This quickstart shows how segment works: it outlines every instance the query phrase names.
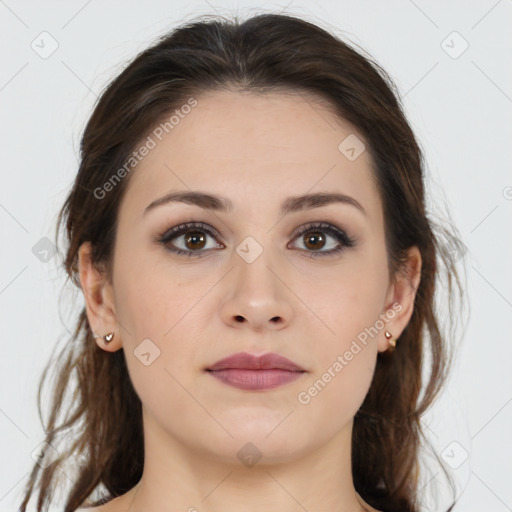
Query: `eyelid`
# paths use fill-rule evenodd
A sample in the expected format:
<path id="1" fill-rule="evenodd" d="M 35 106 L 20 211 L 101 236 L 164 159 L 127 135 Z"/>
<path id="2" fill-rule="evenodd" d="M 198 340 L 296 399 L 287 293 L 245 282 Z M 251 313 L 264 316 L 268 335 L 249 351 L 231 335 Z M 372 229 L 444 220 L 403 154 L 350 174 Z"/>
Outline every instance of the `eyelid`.
<path id="1" fill-rule="evenodd" d="M 293 242 L 303 234 L 317 230 L 327 233 L 338 242 L 338 247 L 324 251 L 306 251 L 303 249 L 298 249 L 302 252 L 309 253 L 311 257 L 322 256 L 329 256 L 358 245 L 357 240 L 347 234 L 345 230 L 328 221 L 317 221 L 304 224 L 294 230 L 290 236 Z M 217 240 L 217 244 L 222 238 L 221 234 L 212 226 L 203 222 L 197 221 L 184 222 L 167 229 L 159 235 L 156 241 L 165 247 L 168 251 L 173 252 L 179 255 L 184 253 L 189 256 L 199 257 L 208 254 L 212 249 L 194 251 L 177 248 L 175 247 L 171 249 L 168 245 L 170 241 L 194 230 L 203 231 Z M 221 241 L 221 245 L 225 248 L 225 244 Z"/>
<path id="2" fill-rule="evenodd" d="M 315 222 L 310 222 L 303 225 L 295 229 L 290 236 L 298 236 L 314 229 L 322 229 L 334 231 L 340 234 L 346 234 L 344 230 L 340 228 L 329 222 L 323 221 L 313 221 Z"/>
<path id="3" fill-rule="evenodd" d="M 165 229 L 159 236 L 158 239 L 166 238 L 170 238 L 171 235 L 180 233 L 183 230 L 191 230 L 195 229 L 199 230 L 203 230 L 209 234 L 218 238 L 222 239 L 222 237 L 218 231 L 212 226 L 202 222 L 190 221 L 180 223 L 170 228 Z"/>
<path id="4" fill-rule="evenodd" d="M 323 221 L 314 222 L 308 223 L 296 229 L 292 234 L 294 240 L 306 233 L 318 231 L 328 233 L 331 237 L 336 239 L 338 243 L 342 245 L 342 249 L 346 249 L 354 247 L 358 244 L 356 239 L 348 234 L 346 230 L 338 227 L 334 223 Z M 329 254 L 336 251 L 332 250 L 330 251 L 307 251 L 309 252 L 319 254 Z"/>

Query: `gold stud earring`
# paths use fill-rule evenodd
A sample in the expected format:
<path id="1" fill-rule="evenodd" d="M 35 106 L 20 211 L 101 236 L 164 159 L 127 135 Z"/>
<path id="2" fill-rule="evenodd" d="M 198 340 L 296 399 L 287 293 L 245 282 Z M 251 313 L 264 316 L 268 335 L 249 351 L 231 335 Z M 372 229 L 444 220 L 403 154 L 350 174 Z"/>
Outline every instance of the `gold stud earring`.
<path id="1" fill-rule="evenodd" d="M 393 352 L 395 350 L 396 346 L 396 342 L 397 340 L 392 338 L 394 337 L 392 335 L 389 331 L 385 331 L 385 336 L 386 338 L 389 342 L 389 346 L 388 350 L 391 352 Z"/>
<path id="2" fill-rule="evenodd" d="M 103 336 L 97 335 L 93 333 L 95 339 L 98 338 L 102 337 L 105 343 L 105 344 L 109 344 L 112 340 L 114 336 L 114 331 Z"/>

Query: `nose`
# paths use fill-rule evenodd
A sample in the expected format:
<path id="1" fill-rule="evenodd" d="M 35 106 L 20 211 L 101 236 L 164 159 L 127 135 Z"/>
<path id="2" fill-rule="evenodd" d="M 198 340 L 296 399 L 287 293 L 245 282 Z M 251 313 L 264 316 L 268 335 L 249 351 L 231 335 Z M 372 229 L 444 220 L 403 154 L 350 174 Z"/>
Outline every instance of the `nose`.
<path id="1" fill-rule="evenodd" d="M 235 265 L 224 285 L 223 300 L 220 313 L 223 321 L 230 326 L 239 329 L 250 329 L 257 332 L 282 329 L 291 324 L 293 317 L 293 308 L 291 302 L 293 295 L 284 270 L 276 268 L 276 261 L 271 265 L 270 257 L 267 257 L 267 250 L 263 252 L 255 261 L 248 263 L 238 256 L 234 256 Z"/>

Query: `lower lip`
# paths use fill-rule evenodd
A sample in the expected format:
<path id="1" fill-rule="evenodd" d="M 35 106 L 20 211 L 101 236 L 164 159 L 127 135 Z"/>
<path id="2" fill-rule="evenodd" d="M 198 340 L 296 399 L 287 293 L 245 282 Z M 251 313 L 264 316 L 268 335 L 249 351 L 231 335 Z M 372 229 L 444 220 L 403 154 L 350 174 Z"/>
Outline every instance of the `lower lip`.
<path id="1" fill-rule="evenodd" d="M 291 371 L 279 369 L 259 370 L 233 369 L 222 369 L 224 370 L 208 371 L 211 375 L 225 383 L 234 387 L 241 389 L 254 391 L 261 390 L 273 389 L 300 378 L 306 372 L 298 371 Z"/>

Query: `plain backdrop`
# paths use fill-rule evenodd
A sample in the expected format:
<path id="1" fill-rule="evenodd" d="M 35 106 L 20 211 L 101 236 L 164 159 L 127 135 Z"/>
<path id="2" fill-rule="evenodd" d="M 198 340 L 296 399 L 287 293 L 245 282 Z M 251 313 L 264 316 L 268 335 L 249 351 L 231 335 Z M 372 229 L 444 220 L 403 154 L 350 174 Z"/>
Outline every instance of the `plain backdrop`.
<path id="1" fill-rule="evenodd" d="M 311 1 L 307 2 L 193 1 L 26 1 L 0 0 L 1 60 L 0 70 L 1 146 L 0 219 L 2 242 L 0 273 L 1 357 L 0 388 L 0 512 L 17 511 L 22 491 L 44 433 L 37 411 L 36 396 L 40 374 L 56 345 L 62 346 L 73 324 L 70 309 L 77 295 L 69 284 L 58 304 L 65 277 L 53 248 L 56 215 L 78 169 L 78 146 L 81 133 L 94 102 L 106 83 L 157 36 L 200 14 L 244 15 L 283 11 L 305 17 L 364 49 L 388 71 L 398 86 L 409 119 L 425 152 L 431 218 L 447 218 L 456 225 L 467 252 L 458 262 L 466 268 L 466 288 L 470 307 L 469 317 L 445 393 L 423 420 L 435 450 L 457 483 L 458 512 L 512 511 L 512 375 L 511 371 L 512 253 L 511 233 L 512 193 L 512 69 L 509 62 L 512 51 L 512 4 L 511 0 L 451 1 Z M 425 510 L 441 511 L 441 505 L 432 505 L 428 495 L 441 481 L 440 469 L 431 464 L 422 484 Z M 447 309 L 440 303 L 441 316 Z"/>

